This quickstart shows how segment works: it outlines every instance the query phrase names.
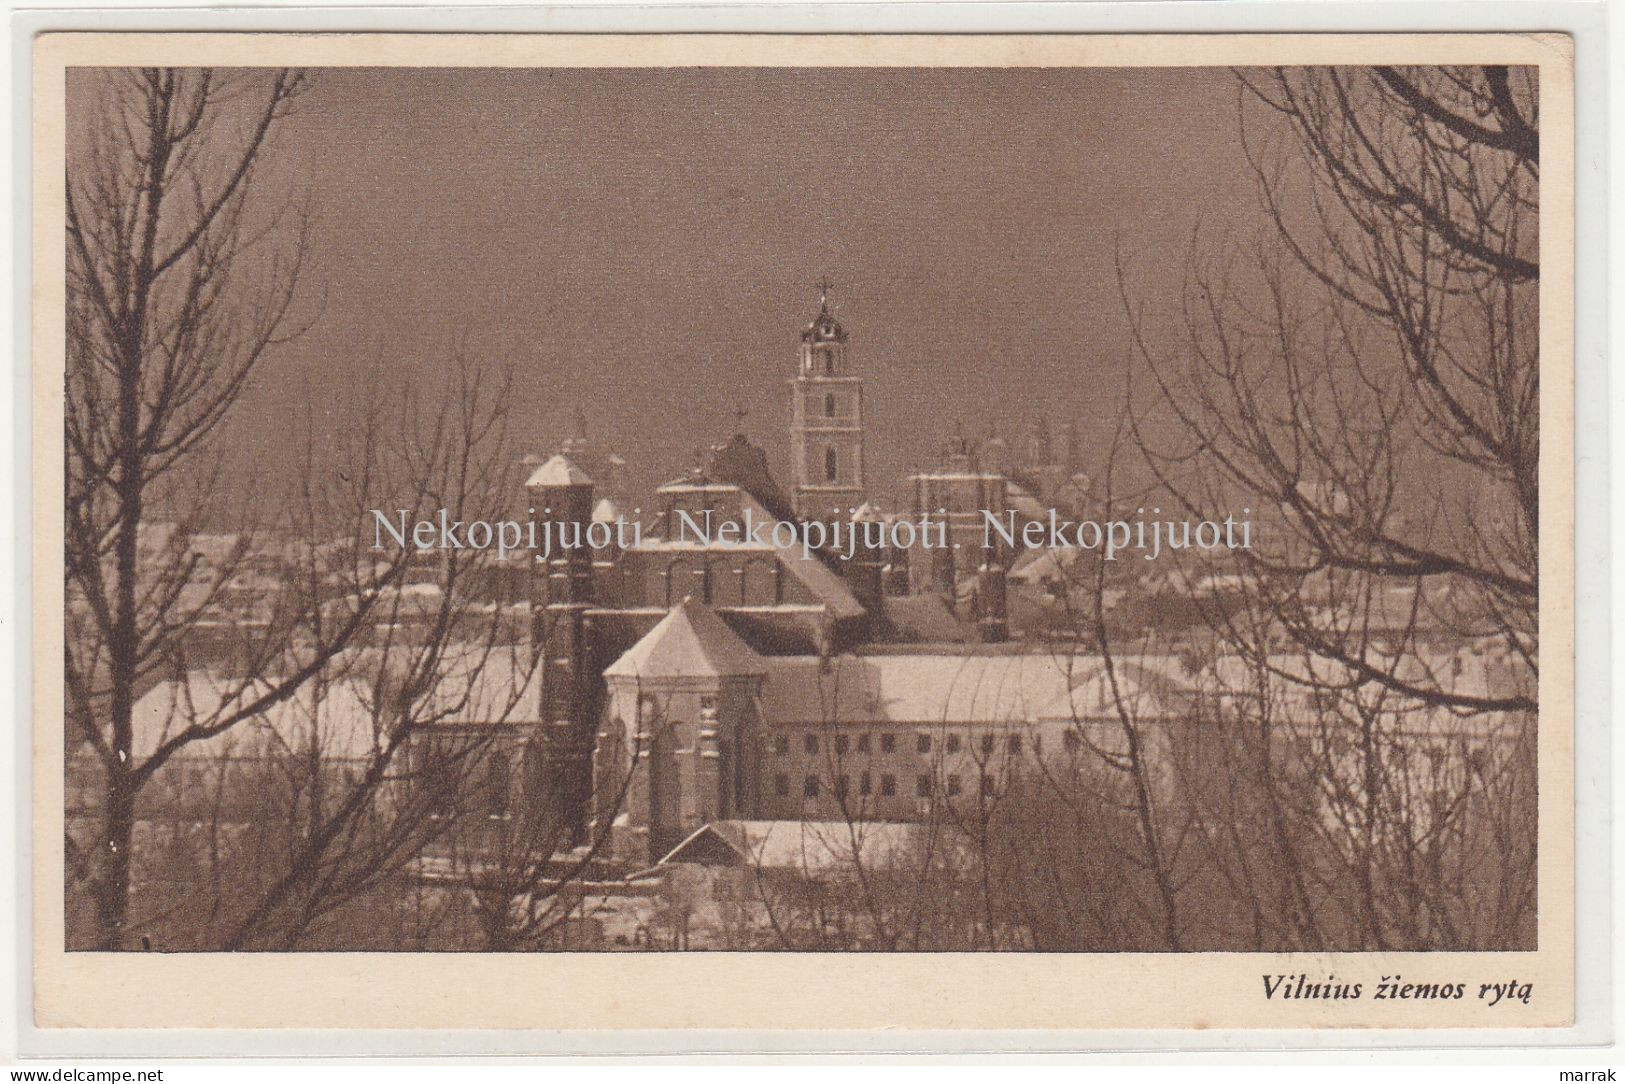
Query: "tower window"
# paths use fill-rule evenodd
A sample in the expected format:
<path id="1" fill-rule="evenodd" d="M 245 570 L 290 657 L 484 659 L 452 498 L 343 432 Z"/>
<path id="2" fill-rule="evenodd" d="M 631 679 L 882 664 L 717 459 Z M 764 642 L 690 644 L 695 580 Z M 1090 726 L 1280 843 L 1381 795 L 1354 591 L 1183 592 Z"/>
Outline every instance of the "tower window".
<path id="1" fill-rule="evenodd" d="M 833 375 L 835 370 L 834 361 L 834 351 L 827 349 L 822 351 L 824 366 L 824 371 L 826 375 Z"/>
<path id="2" fill-rule="evenodd" d="M 826 394 L 824 406 L 825 410 L 825 416 L 833 419 L 836 415 L 836 402 L 834 394 Z"/>
<path id="3" fill-rule="evenodd" d="M 828 446 L 825 450 L 825 470 L 826 480 L 832 482 L 837 481 L 838 471 L 838 459 L 836 449 Z"/>

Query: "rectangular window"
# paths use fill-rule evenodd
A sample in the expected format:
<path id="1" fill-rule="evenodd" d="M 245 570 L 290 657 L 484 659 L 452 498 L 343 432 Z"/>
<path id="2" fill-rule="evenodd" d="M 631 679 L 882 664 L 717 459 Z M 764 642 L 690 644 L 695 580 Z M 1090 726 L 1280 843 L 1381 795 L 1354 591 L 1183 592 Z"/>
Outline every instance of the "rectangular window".
<path id="1" fill-rule="evenodd" d="M 1042 735 L 1034 735 L 1032 741 L 1032 750 L 1035 755 L 1041 754 L 1042 750 Z"/>
<path id="2" fill-rule="evenodd" d="M 1081 746 L 1081 738 L 1079 734 L 1072 730 L 1064 731 L 1063 738 L 1063 746 L 1069 752 L 1077 752 Z"/>
<path id="3" fill-rule="evenodd" d="M 1012 755 L 1017 755 L 1021 753 L 1022 749 L 1022 740 L 1020 735 L 1011 735 L 1008 739 L 1008 752 Z"/>
<path id="4" fill-rule="evenodd" d="M 947 735 L 945 744 L 947 753 L 955 753 L 959 752 L 961 745 L 961 741 L 960 736 L 956 733 Z"/>
<path id="5" fill-rule="evenodd" d="M 932 793 L 932 785 L 931 776 L 927 774 L 919 774 L 916 779 L 916 796 L 920 798 L 929 798 Z"/>
<path id="6" fill-rule="evenodd" d="M 838 755 L 845 755 L 848 751 L 848 739 L 845 735 L 841 735 L 834 738 L 834 752 Z"/>
<path id="7" fill-rule="evenodd" d="M 871 778 L 869 772 L 862 772 L 859 778 L 859 791 L 861 796 L 869 796 L 871 793 Z"/>
<path id="8" fill-rule="evenodd" d="M 982 736 L 981 745 L 981 750 L 983 754 L 989 755 L 993 753 L 995 746 L 995 737 L 989 733 Z"/>
<path id="9" fill-rule="evenodd" d="M 891 797 L 896 795 L 896 780 L 894 775 L 890 774 L 882 774 L 881 779 L 881 795 L 885 797 Z"/>
<path id="10" fill-rule="evenodd" d="M 780 773 L 775 775 L 774 782 L 775 795 L 782 798 L 788 796 L 790 792 L 790 780 L 788 775 Z"/>
<path id="11" fill-rule="evenodd" d="M 891 733 L 886 733 L 881 735 L 881 751 L 888 754 L 895 752 L 896 744 L 896 736 Z"/>
<path id="12" fill-rule="evenodd" d="M 804 741 L 805 752 L 810 755 L 816 755 L 819 751 L 819 739 L 817 735 L 813 734 L 806 734 Z"/>
<path id="13" fill-rule="evenodd" d="M 849 793 L 849 776 L 843 775 L 837 778 L 835 784 L 835 789 L 836 797 L 843 800 L 847 798 Z"/>
<path id="14" fill-rule="evenodd" d="M 932 744 L 931 736 L 927 734 L 920 734 L 917 738 L 917 752 L 921 754 L 928 754 L 931 752 Z"/>
<path id="15" fill-rule="evenodd" d="M 820 781 L 818 776 L 814 775 L 807 775 L 804 780 L 804 797 L 809 799 L 818 798 L 820 791 Z"/>
<path id="16" fill-rule="evenodd" d="M 981 778 L 981 794 L 984 798 L 994 796 L 996 792 L 996 787 L 994 777 L 990 774 L 984 773 Z"/>
<path id="17" fill-rule="evenodd" d="M 960 777 L 955 774 L 949 774 L 946 779 L 946 790 L 949 797 L 960 795 L 961 789 Z"/>
<path id="18" fill-rule="evenodd" d="M 790 738 L 786 735 L 779 735 L 774 737 L 773 748 L 775 753 L 779 755 L 784 755 L 788 754 L 790 745 Z"/>
<path id="19" fill-rule="evenodd" d="M 869 754 L 871 750 L 870 734 L 862 734 L 858 736 L 856 748 L 860 754 Z"/>

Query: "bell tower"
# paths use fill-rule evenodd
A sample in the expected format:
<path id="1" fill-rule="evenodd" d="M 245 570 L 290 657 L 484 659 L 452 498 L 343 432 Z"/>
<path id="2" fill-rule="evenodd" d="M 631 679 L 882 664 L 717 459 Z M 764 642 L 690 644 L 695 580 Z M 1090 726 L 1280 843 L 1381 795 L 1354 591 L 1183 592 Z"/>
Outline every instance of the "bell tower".
<path id="1" fill-rule="evenodd" d="M 791 456 L 793 499 L 796 514 L 803 519 L 847 519 L 865 500 L 863 453 L 863 381 L 850 373 L 847 332 L 831 313 L 829 299 L 830 284 L 827 279 L 820 283 L 819 311 L 801 333 L 796 376 L 792 380 Z"/>

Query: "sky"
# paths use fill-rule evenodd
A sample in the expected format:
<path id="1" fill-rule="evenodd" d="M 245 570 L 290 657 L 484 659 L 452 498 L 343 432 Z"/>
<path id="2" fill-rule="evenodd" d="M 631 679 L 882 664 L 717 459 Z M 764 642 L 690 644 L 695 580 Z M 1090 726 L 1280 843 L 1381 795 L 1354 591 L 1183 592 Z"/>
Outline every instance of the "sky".
<path id="1" fill-rule="evenodd" d="M 300 282 L 303 310 L 320 315 L 308 332 L 266 358 L 227 433 L 239 459 L 268 482 L 292 469 L 307 409 L 323 432 L 342 433 L 370 389 L 432 384 L 455 342 L 516 367 L 512 420 L 523 451 L 553 451 L 579 407 L 594 441 L 622 452 L 640 498 L 738 429 L 765 448 L 780 483 L 787 485 L 789 387 L 799 330 L 817 309 L 817 280 L 829 276 L 837 314 L 850 332 L 853 370 L 865 378 L 870 493 L 891 502 L 908 470 L 937 460 L 957 425 L 976 435 L 995 425 L 1013 439 L 1041 412 L 1057 433 L 1074 418 L 1098 451 L 1117 414 L 1130 356 L 1113 255 L 1124 254 L 1131 292 L 1153 321 L 1170 312 L 1192 239 L 1260 228 L 1251 176 L 1238 139 L 1237 82 L 1227 70 L 440 70 L 320 69 L 277 137 L 259 183 L 298 198 L 311 210 L 310 248 Z"/>

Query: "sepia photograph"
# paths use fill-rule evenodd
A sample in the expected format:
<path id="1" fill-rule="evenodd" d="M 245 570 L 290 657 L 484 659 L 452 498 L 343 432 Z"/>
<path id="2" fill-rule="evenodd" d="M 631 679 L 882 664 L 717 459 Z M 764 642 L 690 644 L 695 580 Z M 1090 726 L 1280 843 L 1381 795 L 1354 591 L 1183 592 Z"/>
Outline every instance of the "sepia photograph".
<path id="1" fill-rule="evenodd" d="M 40 498 L 61 531 L 59 718 L 40 715 L 36 754 L 60 783 L 49 908 L 67 966 L 113 957 L 522 954 L 724 954 L 769 976 L 797 954 L 1051 960 L 1057 968 L 1213 957 L 1239 978 L 1206 996 L 1253 1010 L 1394 1002 L 1472 1024 L 1565 1013 L 1566 952 L 1572 828 L 1542 821 L 1569 786 L 1570 690 L 1545 703 L 1573 569 L 1565 470 L 1571 359 L 1548 354 L 1573 315 L 1541 267 L 1569 260 L 1568 172 L 1552 195 L 1555 43 L 1525 36 L 1519 50 L 1411 47 L 1394 63 L 1203 59 L 1194 48 L 1158 62 L 797 60 L 794 40 L 760 61 L 707 54 L 655 63 L 407 61 L 355 47 L 346 62 L 125 63 L 63 54 L 55 232 L 57 371 L 36 394 L 59 395 L 60 485 Z"/>

